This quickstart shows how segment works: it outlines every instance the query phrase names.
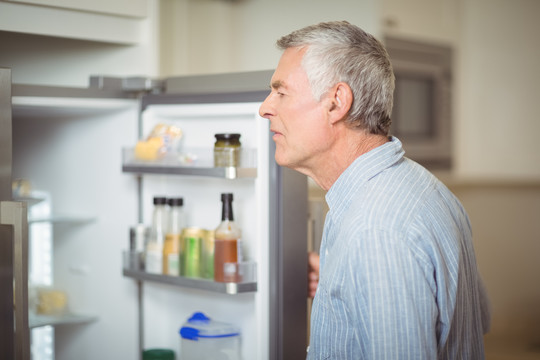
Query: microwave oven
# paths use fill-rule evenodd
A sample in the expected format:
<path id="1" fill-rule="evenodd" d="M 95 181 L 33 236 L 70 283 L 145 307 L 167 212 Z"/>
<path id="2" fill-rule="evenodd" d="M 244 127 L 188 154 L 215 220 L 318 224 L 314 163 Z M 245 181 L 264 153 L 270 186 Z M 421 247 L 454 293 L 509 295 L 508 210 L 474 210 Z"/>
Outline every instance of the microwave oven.
<path id="1" fill-rule="evenodd" d="M 423 43 L 415 41 L 386 37 L 385 44 L 391 60 L 395 76 L 394 102 L 390 132 L 402 141 L 406 156 L 418 162 L 428 168 L 436 170 L 449 170 L 452 165 L 452 113 L 451 109 L 452 95 L 452 49 L 447 45 Z"/>

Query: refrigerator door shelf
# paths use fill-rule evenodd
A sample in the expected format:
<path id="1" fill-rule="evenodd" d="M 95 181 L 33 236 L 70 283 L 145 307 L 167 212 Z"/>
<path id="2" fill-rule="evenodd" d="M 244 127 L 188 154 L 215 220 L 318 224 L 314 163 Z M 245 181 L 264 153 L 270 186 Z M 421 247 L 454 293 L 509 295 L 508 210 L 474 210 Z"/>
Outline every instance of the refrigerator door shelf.
<path id="1" fill-rule="evenodd" d="M 256 292 L 257 290 L 257 282 L 233 283 L 220 283 L 205 279 L 188 278 L 184 277 L 153 274 L 138 270 L 127 269 L 123 269 L 123 274 L 124 276 L 133 278 L 137 280 L 154 282 L 189 288 L 198 289 L 214 292 L 228 294 L 232 295 L 241 293 Z"/>
<path id="2" fill-rule="evenodd" d="M 93 222 L 97 219 L 93 217 L 72 216 L 62 215 L 54 215 L 49 217 L 43 218 L 28 218 L 28 224 L 39 223 L 65 224 L 68 225 L 79 225 Z"/>
<path id="3" fill-rule="evenodd" d="M 17 196 L 14 196 L 14 201 L 26 202 L 28 206 L 29 207 L 33 206 L 43 201 L 45 199 L 41 198 L 33 197 Z"/>
<path id="4" fill-rule="evenodd" d="M 61 325 L 80 324 L 84 324 L 93 322 L 99 319 L 95 316 L 76 314 L 68 313 L 70 314 L 57 315 L 59 316 L 51 315 L 39 315 L 29 314 L 29 328 L 35 328 L 45 326 L 56 326 Z"/>
<path id="5" fill-rule="evenodd" d="M 256 150 L 252 149 L 243 149 L 241 157 L 241 167 L 214 167 L 211 155 L 213 150 L 192 149 L 186 153 L 188 158 L 195 159 L 191 162 L 181 161 L 181 156 L 177 156 L 175 159 L 167 158 L 149 161 L 145 160 L 139 160 L 135 158 L 133 149 L 128 148 L 123 150 L 123 163 L 122 170 L 124 173 L 147 174 L 179 175 L 209 177 L 229 179 L 244 178 L 257 178 L 257 169 L 253 159 L 256 159 Z"/>

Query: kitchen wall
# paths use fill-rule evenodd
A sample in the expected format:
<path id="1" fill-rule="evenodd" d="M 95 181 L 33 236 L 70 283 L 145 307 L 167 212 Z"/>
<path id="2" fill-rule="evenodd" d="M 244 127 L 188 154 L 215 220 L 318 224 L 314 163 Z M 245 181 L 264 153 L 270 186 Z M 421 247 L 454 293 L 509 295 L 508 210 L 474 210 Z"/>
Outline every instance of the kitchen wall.
<path id="1" fill-rule="evenodd" d="M 463 202 L 471 217 L 479 266 L 491 298 L 493 312 L 492 331 L 486 338 L 489 359 L 524 359 L 540 357 L 540 314 L 538 307 L 540 300 L 540 285 L 536 279 L 540 271 L 538 256 L 540 252 L 540 153 L 536 148 L 536 135 L 540 130 L 540 120 L 534 104 L 540 101 L 540 72 L 537 67 L 540 62 L 540 45 L 536 39 L 540 26 L 534 15 L 540 13 L 540 2 L 527 0 L 509 2 L 502 0 L 464 1 L 458 63 L 458 92 L 456 105 L 455 144 L 455 176 L 459 179 L 452 188 Z"/>
<path id="2" fill-rule="evenodd" d="M 162 18 L 161 69 L 164 74 L 171 75 L 217 72 L 246 71 L 266 69 L 273 69 L 277 64 L 280 54 L 274 45 L 277 38 L 295 29 L 314 23 L 331 19 L 347 20 L 353 23 L 361 24 L 366 30 L 378 34 L 381 26 L 378 20 L 379 4 L 376 0 L 340 0 L 336 1 L 314 0 L 235 0 L 231 1 L 221 0 L 161 0 Z"/>

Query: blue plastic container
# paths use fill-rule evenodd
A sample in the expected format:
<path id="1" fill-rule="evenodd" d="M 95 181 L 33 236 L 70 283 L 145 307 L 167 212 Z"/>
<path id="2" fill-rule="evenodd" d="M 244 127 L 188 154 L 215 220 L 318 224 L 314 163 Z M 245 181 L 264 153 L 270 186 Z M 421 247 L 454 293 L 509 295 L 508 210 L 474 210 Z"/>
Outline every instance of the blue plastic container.
<path id="1" fill-rule="evenodd" d="M 195 312 L 179 330 L 181 338 L 180 351 L 182 360 L 197 360 L 201 359 L 210 360 L 241 360 L 241 342 L 240 329 L 234 325 L 222 322 L 214 321 L 201 312 Z"/>

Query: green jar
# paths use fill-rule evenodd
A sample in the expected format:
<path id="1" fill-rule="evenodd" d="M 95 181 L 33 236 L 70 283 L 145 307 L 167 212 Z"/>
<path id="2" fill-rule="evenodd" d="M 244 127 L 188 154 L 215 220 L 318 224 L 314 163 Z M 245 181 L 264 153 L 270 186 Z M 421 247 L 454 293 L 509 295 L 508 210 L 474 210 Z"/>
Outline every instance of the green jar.
<path id="1" fill-rule="evenodd" d="M 173 350 L 165 349 L 149 349 L 143 351 L 143 360 L 175 360 L 175 354 Z"/>
<path id="2" fill-rule="evenodd" d="M 235 167 L 239 166 L 239 160 L 241 147 L 240 136 L 242 135 L 235 133 L 223 133 L 219 134 L 215 134 L 216 141 L 214 148 L 214 167 Z"/>

